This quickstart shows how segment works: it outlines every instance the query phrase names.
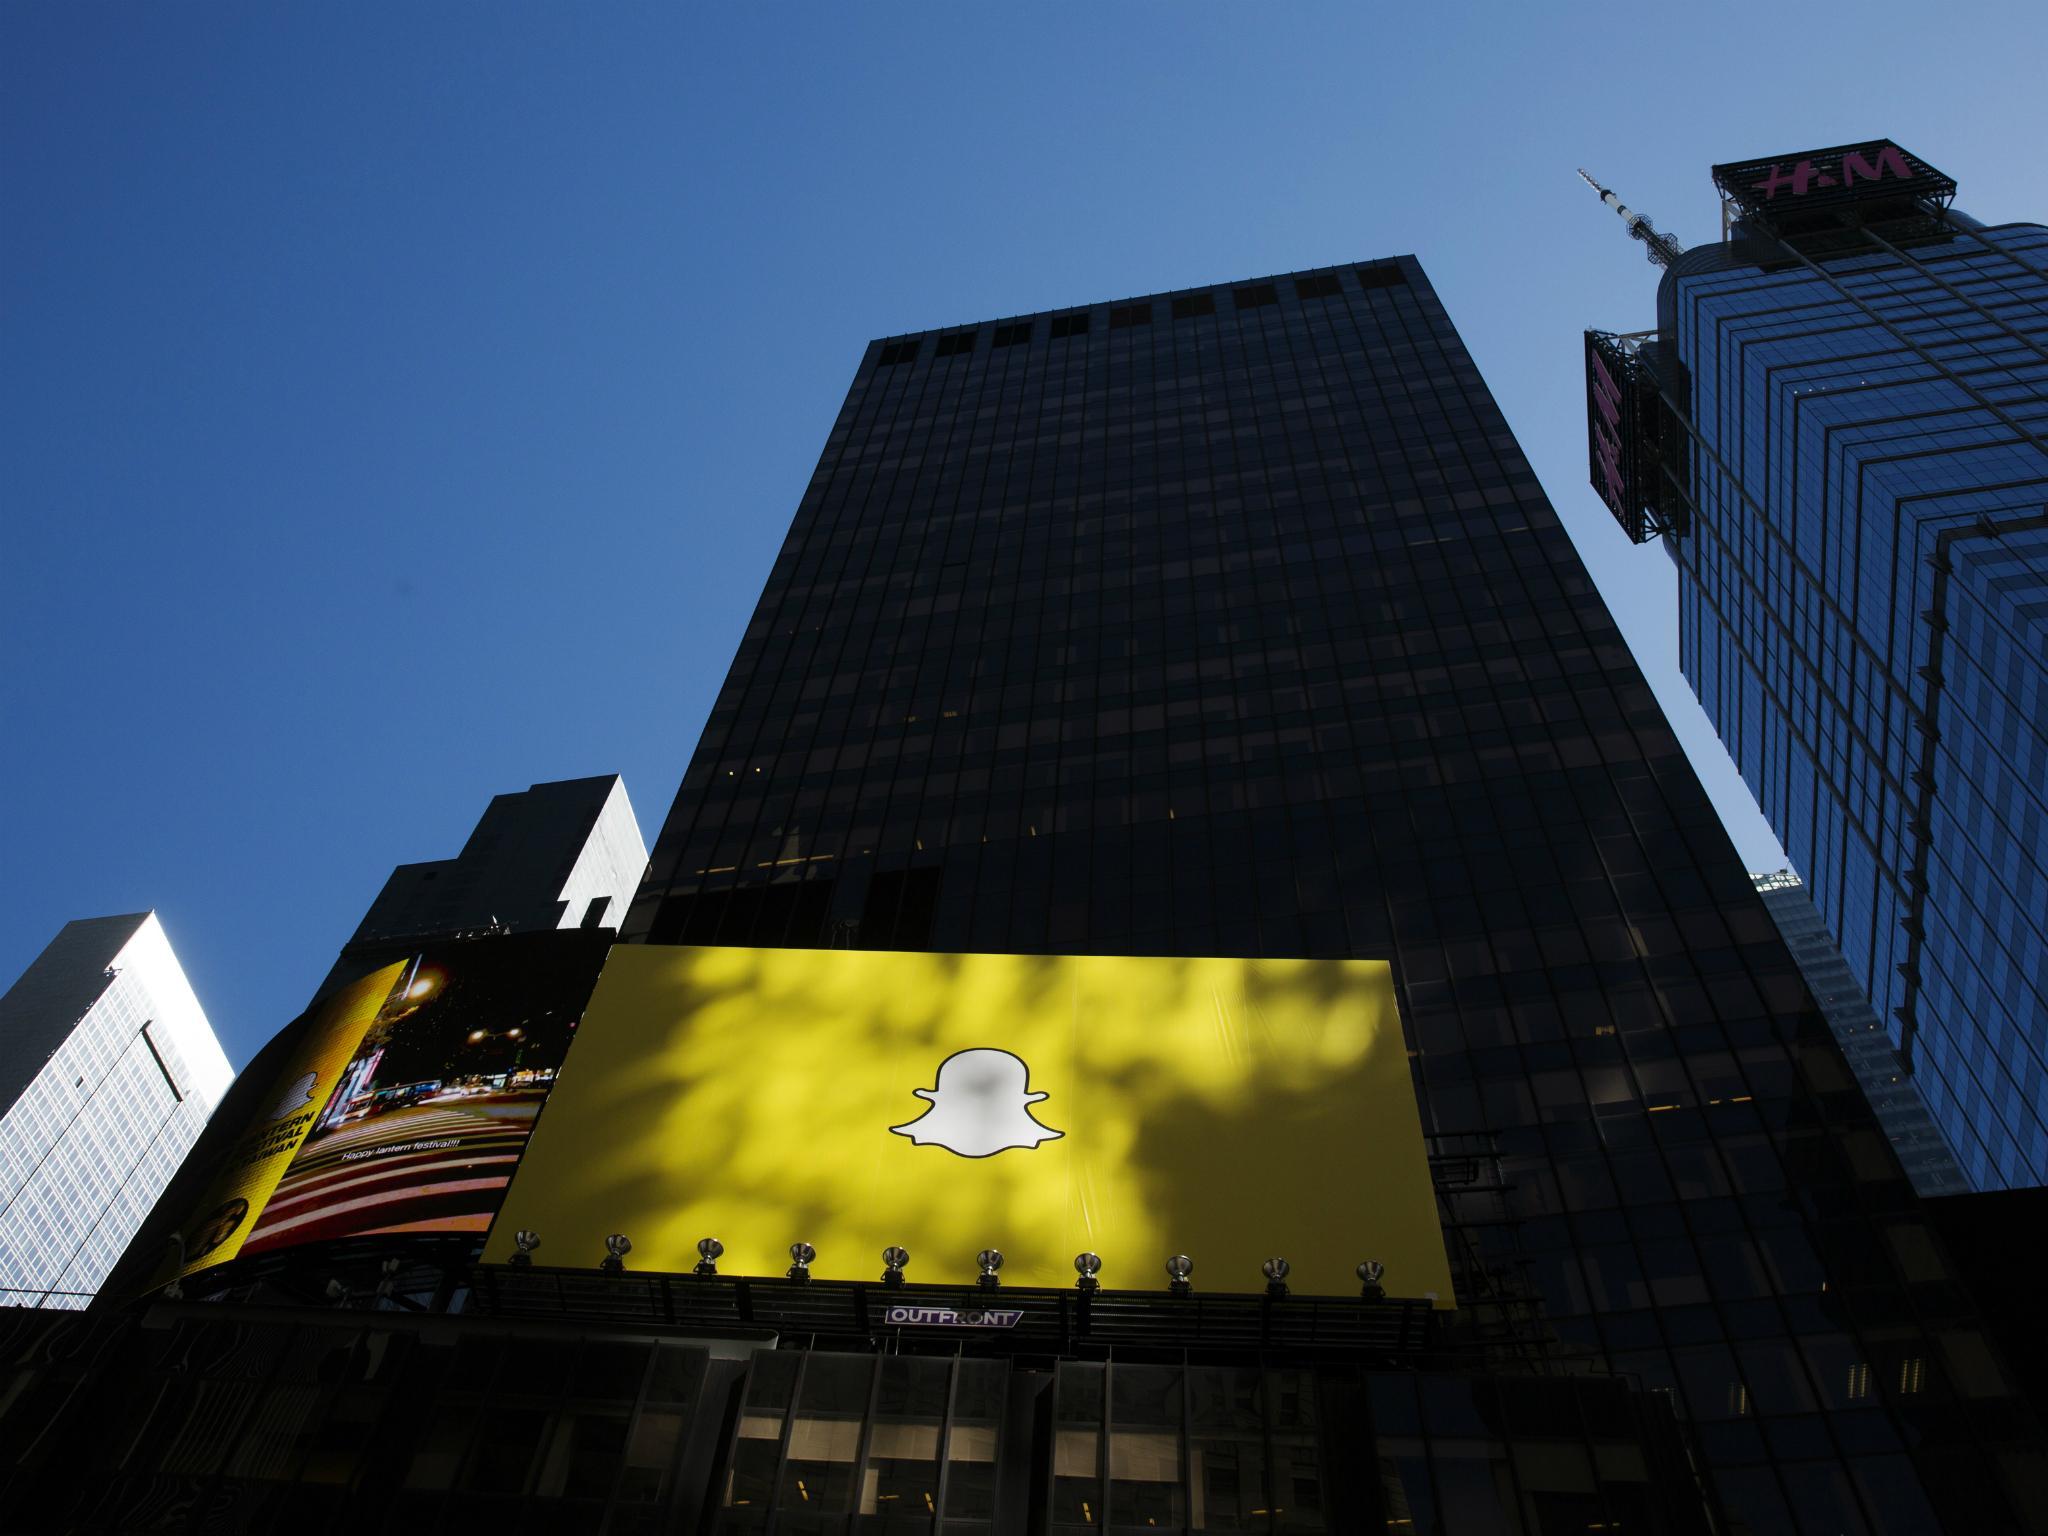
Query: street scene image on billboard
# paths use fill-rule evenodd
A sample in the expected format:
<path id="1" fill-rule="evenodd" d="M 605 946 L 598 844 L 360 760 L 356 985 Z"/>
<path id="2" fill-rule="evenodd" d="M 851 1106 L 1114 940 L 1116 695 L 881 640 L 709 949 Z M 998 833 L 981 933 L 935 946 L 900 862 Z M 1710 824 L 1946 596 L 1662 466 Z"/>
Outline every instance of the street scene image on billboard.
<path id="1" fill-rule="evenodd" d="M 721 1273 L 782 1274 L 793 1242 L 813 1245 L 818 1278 L 877 1280 L 886 1246 L 909 1250 L 908 1280 L 961 1282 L 974 1276 L 980 1249 L 1001 1250 L 1006 1283 L 1072 1286 L 1076 1254 L 1097 1253 L 1107 1287 L 1160 1288 L 1167 1256 L 1192 1256 L 1202 1288 L 1260 1290 L 1266 1258 L 1288 1258 L 1296 1289 L 1355 1293 L 1360 1261 L 1384 1262 L 1388 1293 L 1449 1301 L 1451 1287 L 1388 964 L 1382 962 L 621 946 L 611 957 L 557 1088 L 486 1247 L 487 1260 L 510 1258 L 516 1229 L 539 1233 L 547 1262 L 584 1266 L 604 1257 L 607 1234 L 628 1236 L 633 1268 L 689 1270 L 707 1236 L 724 1244 Z"/>
<path id="2" fill-rule="evenodd" d="M 485 1232 L 568 1050 L 608 944 L 609 935 L 572 932 L 524 935 L 446 945 L 421 952 L 401 969 L 243 1245 L 245 1253 L 369 1234 Z"/>

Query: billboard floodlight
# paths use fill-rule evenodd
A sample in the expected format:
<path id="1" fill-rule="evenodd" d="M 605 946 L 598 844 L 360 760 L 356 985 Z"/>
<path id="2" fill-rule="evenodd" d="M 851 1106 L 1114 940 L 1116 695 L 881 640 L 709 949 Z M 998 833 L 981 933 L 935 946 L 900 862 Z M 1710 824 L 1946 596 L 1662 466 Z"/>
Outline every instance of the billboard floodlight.
<path id="1" fill-rule="evenodd" d="M 1384 1299 L 1385 1291 L 1381 1283 L 1385 1270 L 1384 1264 L 1376 1260 L 1367 1260 L 1357 1266 L 1356 1273 L 1362 1284 L 1362 1294 L 1365 1299 L 1376 1300 Z"/>
<path id="2" fill-rule="evenodd" d="M 882 1282 L 888 1286 L 900 1286 L 904 1284 L 904 1269 L 910 1259 L 910 1254 L 904 1247 L 892 1245 L 884 1250 L 882 1256 L 885 1267 Z"/>
<path id="3" fill-rule="evenodd" d="M 517 1251 L 510 1257 L 509 1263 L 515 1266 L 528 1267 L 533 1263 L 532 1254 L 540 1245 L 541 1240 L 537 1231 L 521 1228 L 514 1233 L 514 1242 Z"/>
<path id="4" fill-rule="evenodd" d="M 1099 1255 L 1091 1251 L 1084 1251 L 1076 1256 L 1073 1262 L 1078 1275 L 1077 1288 L 1084 1292 L 1092 1292 L 1101 1288 L 1097 1277 L 1102 1267 L 1102 1261 Z"/>
<path id="5" fill-rule="evenodd" d="M 1263 1262 L 1262 1271 L 1267 1281 L 1266 1294 L 1270 1299 L 1281 1299 L 1290 1295 L 1286 1281 L 1291 1269 L 1289 1261 L 1283 1257 L 1272 1257 Z"/>
<path id="6" fill-rule="evenodd" d="M 998 1273 L 1004 1262 L 1004 1256 L 999 1250 L 988 1248 L 980 1251 L 977 1255 L 977 1262 L 980 1272 L 976 1283 L 980 1289 L 995 1290 L 1000 1284 Z"/>
<path id="7" fill-rule="evenodd" d="M 1169 1278 L 1169 1293 L 1176 1296 L 1190 1295 L 1192 1290 L 1191 1276 L 1195 1268 L 1193 1259 L 1185 1254 L 1177 1254 L 1166 1259 L 1164 1268 Z"/>
<path id="8" fill-rule="evenodd" d="M 633 1245 L 627 1236 L 621 1233 L 612 1233 L 605 1238 L 605 1246 L 608 1254 L 599 1267 L 606 1273 L 617 1274 L 623 1272 L 625 1256 L 631 1251 Z"/>
<path id="9" fill-rule="evenodd" d="M 716 1261 L 725 1251 L 723 1243 L 714 1237 L 706 1237 L 698 1241 L 696 1245 L 699 1261 L 693 1268 L 692 1273 L 699 1276 L 713 1276 L 717 1274 Z"/>
<path id="10" fill-rule="evenodd" d="M 789 1252 L 792 1262 L 786 1277 L 800 1283 L 809 1281 L 811 1276 L 809 1267 L 817 1256 L 817 1248 L 806 1242 L 799 1242 L 791 1245 Z"/>

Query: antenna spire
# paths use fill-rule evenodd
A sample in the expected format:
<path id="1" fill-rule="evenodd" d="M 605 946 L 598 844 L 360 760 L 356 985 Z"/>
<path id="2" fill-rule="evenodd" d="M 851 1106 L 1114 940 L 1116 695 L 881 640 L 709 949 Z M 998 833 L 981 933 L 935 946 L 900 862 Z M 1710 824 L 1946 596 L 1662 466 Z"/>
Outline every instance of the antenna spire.
<path id="1" fill-rule="evenodd" d="M 1648 260 L 1653 264 L 1669 269 L 1684 251 L 1684 247 L 1672 237 L 1657 230 L 1649 220 L 1623 204 L 1615 193 L 1602 185 L 1585 169 L 1580 168 L 1577 173 L 1623 221 L 1630 236 L 1646 245 Z"/>

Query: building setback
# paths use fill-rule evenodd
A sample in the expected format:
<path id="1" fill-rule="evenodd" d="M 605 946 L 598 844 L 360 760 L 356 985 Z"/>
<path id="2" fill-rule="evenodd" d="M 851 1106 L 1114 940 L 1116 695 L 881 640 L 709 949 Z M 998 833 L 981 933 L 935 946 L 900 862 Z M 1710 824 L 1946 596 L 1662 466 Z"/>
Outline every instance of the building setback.
<path id="1" fill-rule="evenodd" d="M 1891 1047 L 1881 1021 L 1860 988 L 1797 877 L 1788 870 L 1755 876 L 1755 884 L 1854 1074 L 1917 1192 L 1928 1198 L 1966 1193 L 1971 1188 L 1918 1092 Z"/>
<path id="2" fill-rule="evenodd" d="M 155 915 L 151 912 L 68 922 L 0 1000 L 0 1305 L 77 1309 L 89 1302 L 196 1139 L 234 1075 Z"/>
<path id="3" fill-rule="evenodd" d="M 1389 957 L 1394 965 L 1461 1303 L 1453 1335 L 1498 1370 L 1623 1372 L 1676 1406 L 1730 1529 L 1769 1532 L 1976 1530 L 2019 1524 L 2016 1482 L 2034 1422 L 1994 1366 L 1892 1151 L 1609 615 L 1419 264 L 1404 257 L 895 337 L 868 347 L 670 812 L 623 936 L 648 942 L 1088 953 Z M 1579 1495 L 1413 1432 L 1484 1434 L 1496 1400 L 1479 1376 L 1429 1388 L 1447 1417 L 1432 1420 L 1403 1381 L 1371 1384 L 1381 1458 L 1327 1448 L 1323 1477 L 1397 1529 L 1493 1529 L 1492 1501 L 1634 1521 L 1619 1486 Z M 1137 1492 L 1107 1512 L 1091 1465 L 1053 1478 L 1052 1530 L 1149 1513 Z M 1303 1178 L 1369 1177 L 1369 1169 L 1313 1168 Z"/>
<path id="4" fill-rule="evenodd" d="M 1595 480 L 1634 537 L 1660 532 L 1677 569 L 1680 663 L 1974 1187 L 2020 1187 L 2048 1182 L 2048 862 L 2043 814 L 2048 752 L 2048 230 L 2030 223 L 1988 228 L 1949 206 L 1956 183 L 1887 140 L 1714 168 L 1729 220 L 1727 239 L 1676 255 L 1660 285 L 1655 340 L 1595 336 Z"/>
<path id="5" fill-rule="evenodd" d="M 320 997 L 428 939 L 575 928 L 617 929 L 646 866 L 646 847 L 621 776 L 606 775 L 531 785 L 526 791 L 494 795 L 457 858 L 396 865 L 319 990 Z"/>

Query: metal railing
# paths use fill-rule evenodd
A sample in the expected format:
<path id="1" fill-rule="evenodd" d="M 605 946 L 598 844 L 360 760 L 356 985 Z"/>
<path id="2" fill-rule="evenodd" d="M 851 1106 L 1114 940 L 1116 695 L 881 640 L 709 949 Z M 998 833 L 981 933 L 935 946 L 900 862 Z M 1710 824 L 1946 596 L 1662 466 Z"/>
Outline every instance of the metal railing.
<path id="1" fill-rule="evenodd" d="M 844 1282 L 632 1272 L 609 1274 L 581 1269 L 480 1265 L 472 1272 L 466 1312 L 510 1319 L 638 1324 L 701 1334 L 946 1348 L 1005 1353 L 1063 1353 L 1082 1347 L 1245 1350 L 1336 1349 L 1384 1357 L 1420 1353 L 1428 1342 L 1431 1305 L 1427 1300 L 1325 1297 L 1075 1290 Z"/>

